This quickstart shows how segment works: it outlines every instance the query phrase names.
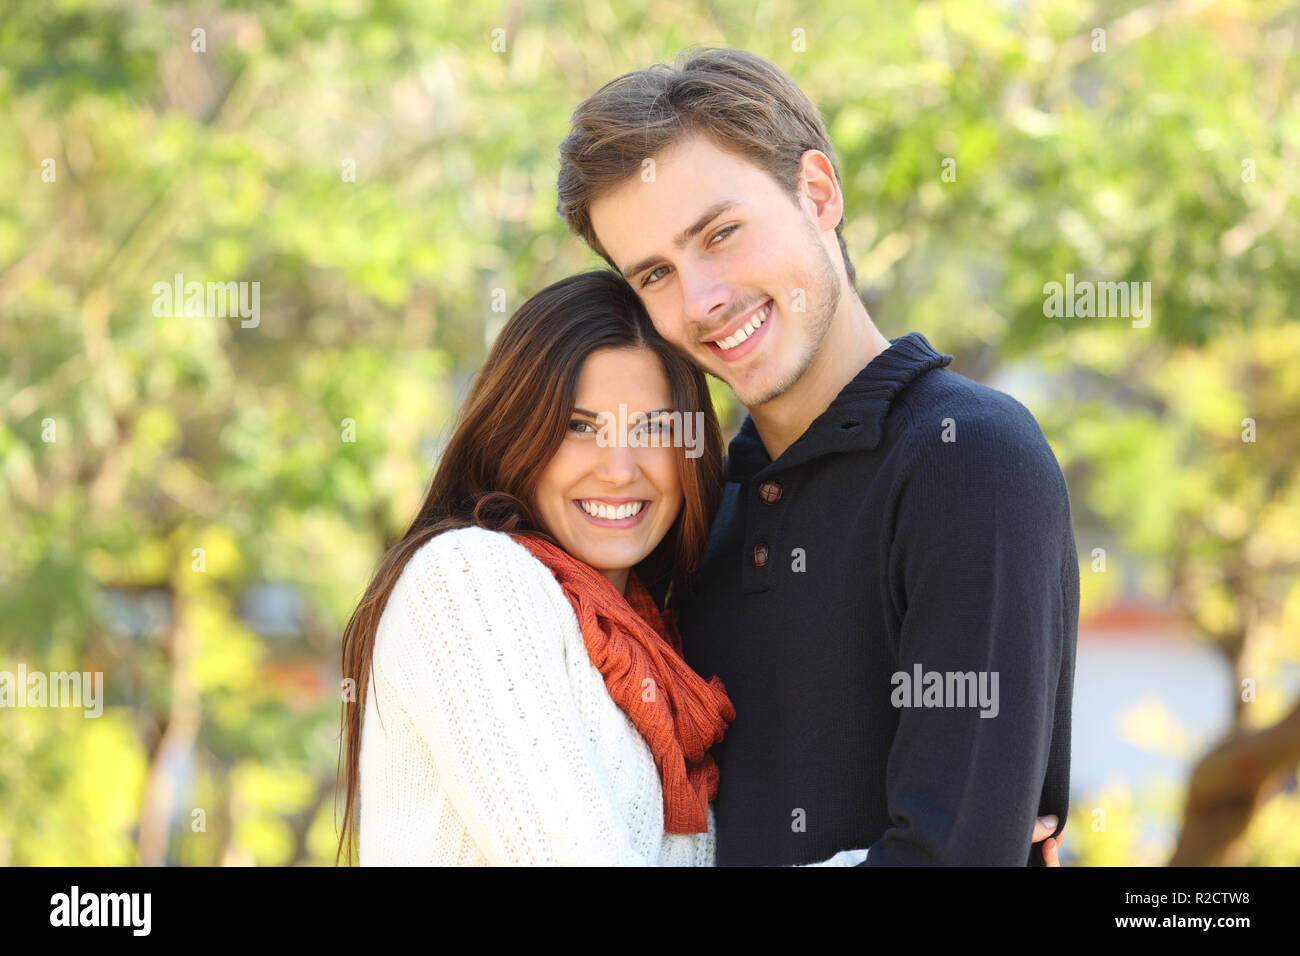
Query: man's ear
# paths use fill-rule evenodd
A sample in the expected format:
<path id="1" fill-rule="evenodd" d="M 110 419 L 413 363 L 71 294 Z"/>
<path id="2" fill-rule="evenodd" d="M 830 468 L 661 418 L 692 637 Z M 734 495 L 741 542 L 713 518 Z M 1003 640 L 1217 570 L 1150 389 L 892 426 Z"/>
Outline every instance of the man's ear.
<path id="1" fill-rule="evenodd" d="M 820 229 L 825 232 L 837 228 L 843 216 L 843 196 L 832 165 L 825 153 L 815 149 L 808 149 L 801 157 L 800 187 L 802 200 L 807 204 Z"/>

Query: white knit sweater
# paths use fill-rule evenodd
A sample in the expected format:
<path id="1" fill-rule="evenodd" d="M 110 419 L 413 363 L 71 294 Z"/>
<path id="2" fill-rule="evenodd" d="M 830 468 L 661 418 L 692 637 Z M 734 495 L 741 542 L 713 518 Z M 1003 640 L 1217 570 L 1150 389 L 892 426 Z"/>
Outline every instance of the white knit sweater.
<path id="1" fill-rule="evenodd" d="M 664 832 L 661 783 L 648 743 L 609 694 L 586 650 L 576 614 L 549 569 L 506 534 L 470 527 L 438 535 L 412 557 L 392 591 L 377 630 L 360 753 L 359 837 L 361 865 L 485 865 L 508 864 L 713 866 L 715 854 L 714 814 L 710 805 L 707 834 L 669 835 Z"/>

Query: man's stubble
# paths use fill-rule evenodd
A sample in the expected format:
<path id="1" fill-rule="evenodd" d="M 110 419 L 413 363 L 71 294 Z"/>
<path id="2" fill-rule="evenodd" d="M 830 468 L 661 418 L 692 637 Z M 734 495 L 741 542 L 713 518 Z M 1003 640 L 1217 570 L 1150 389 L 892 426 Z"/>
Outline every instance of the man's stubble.
<path id="1" fill-rule="evenodd" d="M 817 266 L 813 288 L 808 291 L 807 302 L 821 304 L 814 313 L 808 314 L 806 328 L 809 333 L 804 350 L 795 368 L 764 392 L 746 396 L 732 384 L 728 383 L 739 401 L 748 408 L 752 409 L 778 398 L 794 387 L 808 371 L 820 353 L 830 329 L 841 295 L 840 283 L 829 256 L 814 226 L 805 220 L 810 243 L 817 251 Z M 782 319 L 792 314 L 782 309 Z"/>

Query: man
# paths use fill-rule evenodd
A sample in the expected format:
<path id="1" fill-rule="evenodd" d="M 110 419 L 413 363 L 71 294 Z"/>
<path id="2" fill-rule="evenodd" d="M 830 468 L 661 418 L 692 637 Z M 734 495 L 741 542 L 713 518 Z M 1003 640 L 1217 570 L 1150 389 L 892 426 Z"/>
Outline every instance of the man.
<path id="1" fill-rule="evenodd" d="M 944 369 L 951 362 L 916 332 L 890 342 L 878 331 L 854 289 L 856 277 L 843 239 L 843 198 L 832 146 L 816 110 L 794 83 L 772 64 L 742 50 L 704 50 L 609 82 L 578 107 L 560 152 L 559 211 L 571 228 L 630 282 L 662 337 L 731 387 L 750 413 L 728 450 L 726 488 L 705 564 L 679 618 L 690 665 L 723 680 L 739 715 L 714 753 L 722 774 L 716 810 L 719 865 L 788 865 L 820 862 L 852 850 L 869 865 L 952 864 L 1042 865 L 1031 839 L 1035 814 L 1053 813 L 1058 834 L 1068 807 L 1070 719 L 1078 606 L 1078 569 L 1066 488 L 1056 461 L 1032 416 L 1015 400 Z"/>

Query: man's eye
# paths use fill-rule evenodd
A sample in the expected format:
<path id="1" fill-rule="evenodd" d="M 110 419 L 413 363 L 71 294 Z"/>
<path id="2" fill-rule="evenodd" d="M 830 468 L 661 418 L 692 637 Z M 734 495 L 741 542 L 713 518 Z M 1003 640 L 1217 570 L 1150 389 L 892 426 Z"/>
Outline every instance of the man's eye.
<path id="1" fill-rule="evenodd" d="M 719 240 L 725 238 L 739 228 L 739 224 L 733 224 L 722 229 L 711 238 L 709 245 L 714 245 Z M 661 266 L 646 275 L 641 284 L 644 287 L 659 281 L 653 277 L 661 270 L 669 267 Z"/>
<path id="2" fill-rule="evenodd" d="M 669 267 L 661 266 L 654 270 L 646 276 L 642 283 L 642 288 L 657 281 L 652 277 L 661 270 Z"/>

